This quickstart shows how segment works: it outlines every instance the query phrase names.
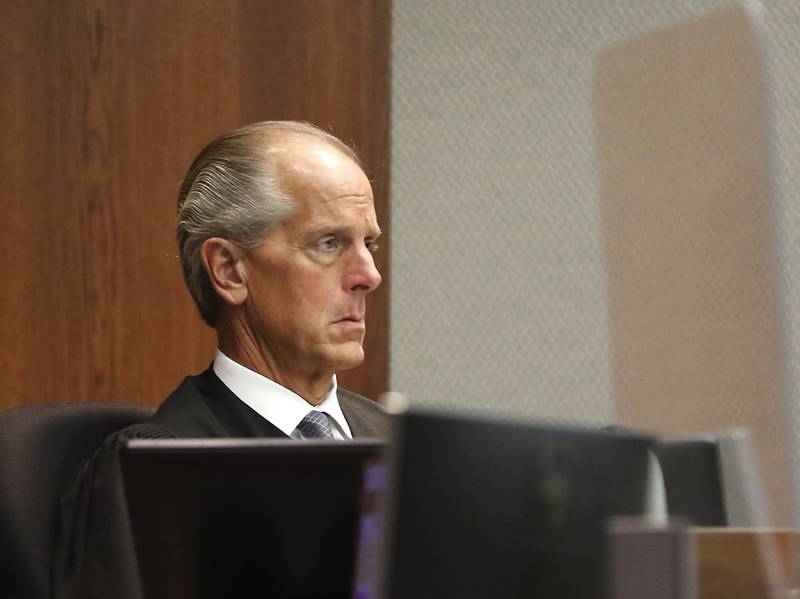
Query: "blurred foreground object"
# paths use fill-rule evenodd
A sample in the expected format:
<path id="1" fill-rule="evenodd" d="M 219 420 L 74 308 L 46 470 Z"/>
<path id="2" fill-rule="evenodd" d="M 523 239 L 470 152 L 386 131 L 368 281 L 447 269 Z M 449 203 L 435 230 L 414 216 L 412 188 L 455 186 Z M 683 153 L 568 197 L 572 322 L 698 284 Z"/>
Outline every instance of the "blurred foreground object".
<path id="1" fill-rule="evenodd" d="M 734 6 L 617 44 L 600 54 L 596 67 L 594 90 L 598 161 L 608 277 L 609 317 L 616 407 L 619 424 L 672 436 L 748 425 L 752 430 L 754 445 L 775 524 L 788 525 L 794 522 L 795 442 L 788 393 L 770 156 L 769 122 L 756 12 L 742 6 Z"/>
<path id="2" fill-rule="evenodd" d="M 800 534 L 797 530 L 687 527 L 686 521 L 675 519 L 665 526 L 655 526 L 642 518 L 614 518 L 609 524 L 609 558 L 610 576 L 609 599 L 755 599 L 788 599 L 798 597 L 798 562 L 800 558 Z M 768 555 L 763 552 L 764 546 L 774 549 Z"/>

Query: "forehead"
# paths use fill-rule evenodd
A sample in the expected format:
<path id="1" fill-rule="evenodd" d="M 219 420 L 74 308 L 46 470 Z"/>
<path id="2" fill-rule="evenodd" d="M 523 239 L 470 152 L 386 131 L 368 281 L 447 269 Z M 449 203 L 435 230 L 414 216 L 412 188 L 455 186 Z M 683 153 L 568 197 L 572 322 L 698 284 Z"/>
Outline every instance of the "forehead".
<path id="1" fill-rule="evenodd" d="M 349 157 L 336 148 L 316 139 L 299 137 L 288 140 L 270 151 L 279 179 L 296 204 L 296 212 L 293 221 L 322 218 L 344 218 L 350 215 L 361 215 L 375 221 L 373 195 L 369 181 L 359 166 Z"/>

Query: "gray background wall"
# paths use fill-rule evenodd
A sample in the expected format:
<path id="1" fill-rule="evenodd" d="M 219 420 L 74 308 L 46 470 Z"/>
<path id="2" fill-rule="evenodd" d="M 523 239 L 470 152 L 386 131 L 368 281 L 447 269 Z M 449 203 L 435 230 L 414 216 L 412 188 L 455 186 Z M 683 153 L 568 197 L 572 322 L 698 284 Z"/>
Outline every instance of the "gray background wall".
<path id="1" fill-rule="evenodd" d="M 390 373 L 392 389 L 404 392 L 418 405 L 509 417 L 600 424 L 614 420 L 604 262 L 591 97 L 594 59 L 603 46 L 730 3 L 711 0 L 657 1 L 504 0 L 500 2 L 395 0 L 393 16 L 392 166 L 392 269 Z M 763 7 L 770 101 L 772 109 L 781 267 L 783 278 L 791 398 L 797 396 L 800 343 L 800 148 L 800 3 L 790 0 L 765 1 Z"/>

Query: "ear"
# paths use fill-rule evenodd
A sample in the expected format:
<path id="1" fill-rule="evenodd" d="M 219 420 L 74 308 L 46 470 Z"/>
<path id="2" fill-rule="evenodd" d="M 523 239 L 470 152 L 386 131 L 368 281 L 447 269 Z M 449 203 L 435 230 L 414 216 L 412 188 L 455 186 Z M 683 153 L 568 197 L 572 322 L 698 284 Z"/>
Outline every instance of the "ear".
<path id="1" fill-rule="evenodd" d="M 202 245 L 200 252 L 203 266 L 214 289 L 223 302 L 230 305 L 240 305 L 246 300 L 247 296 L 242 258 L 242 250 L 228 240 L 217 237 L 207 239 Z"/>

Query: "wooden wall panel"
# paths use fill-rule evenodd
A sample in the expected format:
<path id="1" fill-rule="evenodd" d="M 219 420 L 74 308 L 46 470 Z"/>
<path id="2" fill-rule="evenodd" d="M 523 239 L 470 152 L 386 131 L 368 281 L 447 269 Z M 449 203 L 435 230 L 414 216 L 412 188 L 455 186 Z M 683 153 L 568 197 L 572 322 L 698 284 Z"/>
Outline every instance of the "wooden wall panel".
<path id="1" fill-rule="evenodd" d="M 177 190 L 186 168 L 204 144 L 220 133 L 249 122 L 266 119 L 299 119 L 316 123 L 355 145 L 373 182 L 380 225 L 388 232 L 389 66 L 390 6 L 388 0 L 220 1 L 209 0 L 142 2 L 30 0 L 4 3 L 0 10 L 0 68 L 6 77 L 1 107 L 4 234 L 0 236 L 5 287 L 0 304 L 0 362 L 7 389 L 0 397 L 0 408 L 33 402 L 105 400 L 157 404 L 188 373 L 199 371 L 209 363 L 215 345 L 213 332 L 202 324 L 182 283 L 173 232 Z M 370 300 L 366 364 L 340 377 L 343 385 L 372 397 L 384 390 L 388 379 L 388 235 L 377 260 L 385 282 Z"/>

